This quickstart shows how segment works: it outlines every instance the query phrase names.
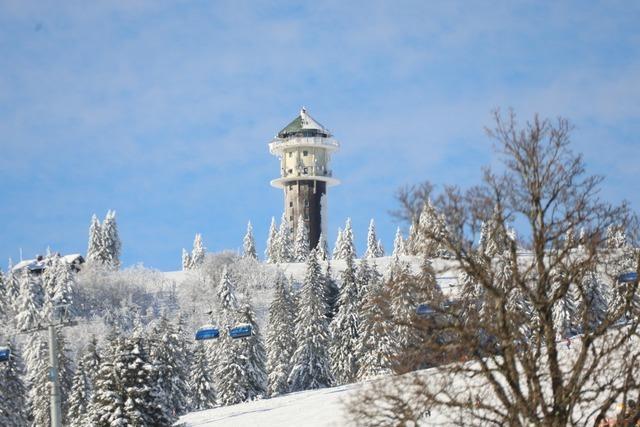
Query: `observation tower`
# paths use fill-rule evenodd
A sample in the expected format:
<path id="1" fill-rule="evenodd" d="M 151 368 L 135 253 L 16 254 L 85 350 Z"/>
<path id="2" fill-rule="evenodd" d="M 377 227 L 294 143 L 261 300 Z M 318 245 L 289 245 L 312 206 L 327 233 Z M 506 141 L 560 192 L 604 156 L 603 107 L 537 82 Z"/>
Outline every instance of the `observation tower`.
<path id="1" fill-rule="evenodd" d="M 335 179 L 329 166 L 331 154 L 339 148 L 339 144 L 328 130 L 309 115 L 304 106 L 297 117 L 283 129 L 275 137 L 269 144 L 270 153 L 279 157 L 280 161 L 280 177 L 271 181 L 271 186 L 284 189 L 284 210 L 286 217 L 292 225 L 294 236 L 299 226 L 298 222 L 301 215 L 308 228 L 311 248 L 316 247 L 321 233 L 327 238 L 326 230 L 327 212 L 327 187 L 339 184 L 339 180 Z"/>

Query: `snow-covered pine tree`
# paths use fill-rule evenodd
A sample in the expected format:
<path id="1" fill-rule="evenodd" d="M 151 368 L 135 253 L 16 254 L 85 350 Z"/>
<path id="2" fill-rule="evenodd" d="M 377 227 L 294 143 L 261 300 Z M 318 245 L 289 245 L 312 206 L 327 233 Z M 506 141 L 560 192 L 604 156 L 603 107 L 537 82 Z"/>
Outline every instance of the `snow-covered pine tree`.
<path id="1" fill-rule="evenodd" d="M 593 330 L 600 324 L 607 315 L 609 294 L 607 289 L 596 272 L 589 272 L 584 279 L 578 302 L 578 315 L 580 319 L 586 319 L 586 322 L 583 322 L 583 327 Z"/>
<path id="2" fill-rule="evenodd" d="M 608 297 L 609 309 L 609 313 L 619 319 L 624 321 L 633 318 L 636 314 L 634 313 L 640 313 L 640 294 L 633 283 L 618 283 L 617 281 L 610 287 Z M 636 270 L 637 257 L 639 253 L 638 249 L 627 245 L 621 249 L 611 251 L 606 262 L 608 270 L 612 272 L 616 277 L 621 274 Z"/>
<path id="3" fill-rule="evenodd" d="M 243 353 L 239 342 L 233 339 L 227 334 L 222 334 L 217 343 L 218 347 L 212 356 L 215 360 L 216 391 L 219 404 L 226 406 L 239 403 L 247 399 L 248 375 L 246 368 L 247 355 Z M 239 323 L 239 303 L 235 293 L 235 285 L 232 277 L 225 266 L 218 291 L 218 296 L 221 309 L 220 324 L 224 326 L 233 327 Z"/>
<path id="4" fill-rule="evenodd" d="M 379 242 L 376 233 L 375 223 L 374 219 L 371 219 L 368 230 L 367 239 L 367 248 L 363 258 L 374 258 L 382 256 L 379 252 L 378 244 Z"/>
<path id="5" fill-rule="evenodd" d="M 13 271 L 13 267 L 10 266 L 7 273 L 5 277 L 5 293 L 8 303 L 10 307 L 9 309 L 10 311 L 14 308 L 19 296 L 20 290 L 20 283 L 19 278 L 17 273 Z"/>
<path id="6" fill-rule="evenodd" d="M 120 267 L 120 260 L 121 242 L 119 236 L 116 220 L 116 212 L 109 210 L 101 226 L 102 241 L 101 254 L 102 262 L 106 267 L 117 271 Z"/>
<path id="7" fill-rule="evenodd" d="M 417 232 L 418 228 L 416 223 L 412 222 L 409 229 L 409 233 L 407 238 L 404 244 L 405 252 L 406 255 L 416 255 L 418 251 L 416 247 L 417 236 Z"/>
<path id="8" fill-rule="evenodd" d="M 44 312 L 43 316 L 46 321 L 57 321 L 65 317 L 65 319 L 72 317 L 74 310 L 73 304 L 74 288 L 74 276 L 69 265 L 58 255 L 52 255 L 48 260 L 48 265 L 42 276 L 42 285 L 44 293 Z"/>
<path id="9" fill-rule="evenodd" d="M 536 318 L 532 305 L 523 292 L 521 288 L 514 286 L 513 273 L 513 260 L 509 251 L 505 251 L 497 256 L 496 263 L 496 271 L 494 282 L 497 288 L 502 294 L 498 297 L 491 295 L 491 301 L 482 307 L 480 314 L 486 325 L 491 325 L 495 315 L 499 310 L 502 305 L 504 305 L 508 320 L 519 333 L 517 340 L 521 342 L 530 339 L 535 328 Z"/>
<path id="10" fill-rule="evenodd" d="M 41 312 L 44 302 L 44 293 L 40 277 L 29 273 L 28 269 L 24 269 L 19 278 L 20 290 L 18 298 L 15 307 L 16 319 L 15 317 L 16 329 L 23 330 L 34 328 L 41 322 L 42 318 Z"/>
<path id="11" fill-rule="evenodd" d="M 324 301 L 326 309 L 325 315 L 327 322 L 331 322 L 337 312 L 338 308 L 338 301 L 340 290 L 337 284 L 332 275 L 331 263 L 327 260 L 327 264 L 323 280 L 324 278 Z"/>
<path id="12" fill-rule="evenodd" d="M 56 335 L 58 354 L 58 362 L 59 366 L 58 373 L 59 382 L 62 405 L 62 411 L 63 417 L 62 421 L 66 424 L 68 409 L 68 397 L 72 388 L 74 373 L 74 362 L 70 354 L 69 346 L 66 338 L 62 332 L 62 329 L 58 328 L 55 331 Z M 48 350 L 47 352 L 47 361 L 48 359 Z"/>
<path id="13" fill-rule="evenodd" d="M 308 256 L 310 248 L 309 235 L 307 226 L 304 220 L 302 215 L 300 215 L 298 221 L 298 227 L 296 233 L 294 245 L 294 260 L 297 262 L 305 262 Z"/>
<path id="14" fill-rule="evenodd" d="M 417 278 L 418 285 L 416 298 L 422 302 L 430 303 L 438 305 L 444 302 L 444 296 L 440 287 L 437 282 L 435 273 L 431 261 L 427 256 L 423 256 L 419 274 Z"/>
<path id="15" fill-rule="evenodd" d="M 128 397 L 122 387 L 116 368 L 111 360 L 105 360 L 100 364 L 100 368 L 96 376 L 96 381 L 94 387 L 94 392 L 88 412 L 87 418 L 90 422 L 87 425 L 94 427 L 102 427 L 125 426 L 129 425 L 128 420 L 125 414 L 125 402 Z"/>
<path id="16" fill-rule="evenodd" d="M 552 292 L 558 292 L 563 293 L 562 297 L 556 301 L 552 308 L 553 323 L 559 340 L 574 335 L 577 331 L 575 319 L 577 309 L 574 286 L 571 284 L 563 283 L 563 278 L 559 276 L 553 281 Z M 566 291 L 562 291 L 564 287 L 566 287 Z"/>
<path id="17" fill-rule="evenodd" d="M 329 250 L 327 242 L 323 232 L 321 233 L 319 237 L 318 243 L 316 246 L 316 250 L 318 255 L 318 259 L 321 261 L 327 261 L 329 257 Z"/>
<path id="18" fill-rule="evenodd" d="M 491 218 L 483 223 L 481 227 L 481 233 L 478 247 L 479 253 L 483 254 L 490 259 L 502 253 L 510 247 L 510 239 L 503 214 L 501 206 L 497 205 L 494 208 Z"/>
<path id="19" fill-rule="evenodd" d="M 26 378 L 28 386 L 27 403 L 29 414 L 34 426 L 46 426 L 50 425 L 50 384 L 48 378 L 49 369 L 47 344 L 43 338 L 38 334 L 32 334 L 29 339 L 26 350 L 26 359 L 27 373 Z"/>
<path id="20" fill-rule="evenodd" d="M 244 355 L 244 366 L 246 382 L 246 389 L 245 400 L 252 400 L 266 396 L 267 386 L 266 353 L 262 336 L 256 318 L 254 310 L 249 301 L 242 308 L 239 314 L 239 319 L 242 324 L 249 324 L 251 327 L 251 336 L 240 339 L 239 346 L 240 354 Z"/>
<path id="21" fill-rule="evenodd" d="M 341 228 L 339 226 L 336 240 L 332 254 L 332 258 L 333 260 L 337 260 L 341 258 L 339 258 L 341 249 L 343 245 L 343 232 Z"/>
<path id="22" fill-rule="evenodd" d="M 122 399 L 124 403 L 124 417 L 128 422 L 124 425 L 141 426 L 170 426 L 178 418 L 163 404 L 166 400 L 160 389 L 156 386 L 154 369 L 142 338 L 133 336 L 124 339 L 123 344 L 115 359 L 115 368 L 117 377 L 124 392 Z"/>
<path id="23" fill-rule="evenodd" d="M 153 341 L 150 352 L 150 359 L 153 366 L 153 380 L 159 391 L 160 404 L 172 414 L 179 416 L 187 412 L 189 408 L 188 398 L 191 393 L 188 381 L 191 358 L 183 330 L 175 325 L 163 314 L 152 330 Z"/>
<path id="24" fill-rule="evenodd" d="M 5 426 L 24 426 L 28 425 L 27 399 L 27 390 L 22 378 L 25 371 L 24 364 L 19 350 L 13 341 L 6 344 L 10 348 L 11 354 L 9 360 L 0 364 L 0 425 Z"/>
<path id="25" fill-rule="evenodd" d="M 396 342 L 398 346 L 395 354 L 400 354 L 408 349 L 415 341 L 415 334 L 410 327 L 406 326 L 411 324 L 417 306 L 421 301 L 418 300 L 415 290 L 415 279 L 411 274 L 410 269 L 408 264 L 394 257 L 389 268 L 388 278 L 385 285 L 389 289 L 390 303 L 393 320 L 397 326 L 396 331 Z"/>
<path id="26" fill-rule="evenodd" d="M 203 343 L 197 342 L 193 350 L 193 358 L 190 371 L 189 383 L 191 392 L 190 397 L 190 405 L 191 409 L 196 411 L 210 409 L 216 406 L 216 395 L 214 382 L 210 374 L 210 368 L 207 356 L 207 352 Z"/>
<path id="27" fill-rule="evenodd" d="M 279 261 L 278 257 L 279 253 L 279 249 L 277 243 L 277 236 L 278 234 L 275 219 L 276 218 L 272 217 L 265 251 L 265 259 L 267 263 L 275 263 Z"/>
<path id="28" fill-rule="evenodd" d="M 355 274 L 356 280 L 356 287 L 358 296 L 358 300 L 361 304 L 364 297 L 368 291 L 368 289 L 372 282 L 372 271 L 370 266 L 366 258 L 363 258 L 357 265 Z"/>
<path id="29" fill-rule="evenodd" d="M 608 249 L 620 249 L 626 246 L 626 235 L 623 227 L 614 225 L 610 225 L 606 231 L 606 241 Z"/>
<path id="30" fill-rule="evenodd" d="M 191 255 L 191 269 L 196 268 L 200 266 L 204 261 L 206 253 L 206 249 L 203 244 L 201 234 L 197 233 L 194 238 L 193 248 Z"/>
<path id="31" fill-rule="evenodd" d="M 574 230 L 571 226 L 566 232 L 565 234 L 564 243 L 564 248 L 569 249 L 569 250 L 575 248 L 577 242 Z"/>
<path id="32" fill-rule="evenodd" d="M 77 364 L 76 371 L 72 383 L 71 391 L 69 395 L 67 419 L 70 427 L 84 427 L 90 424 L 87 419 L 88 417 L 88 411 L 91 398 L 90 382 L 85 368 L 82 359 L 80 359 Z"/>
<path id="33" fill-rule="evenodd" d="M 332 365 L 332 371 L 337 384 L 347 384 L 355 381 L 358 370 L 358 363 L 356 351 L 358 340 L 360 302 L 353 255 L 347 251 L 345 261 L 347 266 L 341 273 L 341 284 L 338 302 L 338 311 L 330 326 L 332 340 L 330 350 Z"/>
<path id="34" fill-rule="evenodd" d="M 352 228 L 351 218 L 347 218 L 346 222 L 345 227 L 342 233 L 342 243 L 339 248 L 338 259 L 346 260 L 348 256 L 352 256 L 354 259 L 357 258 L 357 254 L 354 242 L 354 238 Z"/>
<path id="35" fill-rule="evenodd" d="M 101 256 L 103 245 L 102 239 L 103 237 L 100 223 L 96 215 L 93 214 L 89 231 L 89 237 L 87 253 L 86 258 L 87 263 L 92 263 L 96 262 L 102 264 L 102 260 Z"/>
<path id="36" fill-rule="evenodd" d="M 376 250 L 377 250 L 377 257 L 383 257 L 385 254 L 385 252 L 383 244 L 381 240 L 379 239 L 378 238 Z"/>
<path id="37" fill-rule="evenodd" d="M 124 338 L 121 331 L 116 327 L 110 327 L 107 332 L 104 338 L 104 344 L 101 348 L 99 352 L 100 364 L 106 363 L 108 361 L 113 362 L 115 357 L 120 353 Z"/>
<path id="38" fill-rule="evenodd" d="M 5 278 L 1 269 L 0 272 L 0 321 L 3 325 L 8 323 L 9 315 L 8 304 L 7 291 L 5 282 Z"/>
<path id="39" fill-rule="evenodd" d="M 478 314 L 482 305 L 482 301 L 484 300 L 484 289 L 471 278 L 472 277 L 463 271 L 458 277 L 458 281 L 461 287 L 459 300 L 460 302 L 460 311 L 459 315 L 461 323 L 465 325 L 477 323 Z"/>
<path id="40" fill-rule="evenodd" d="M 286 217 L 285 213 L 283 212 L 280 226 L 278 231 L 277 238 L 278 262 L 292 262 L 294 254 L 293 249 L 293 239 L 291 227 L 289 222 Z"/>
<path id="41" fill-rule="evenodd" d="M 393 257 L 399 256 L 406 255 L 405 242 L 402 235 L 400 228 L 401 227 L 397 227 L 396 234 L 394 239 L 394 243 L 392 255 Z"/>
<path id="42" fill-rule="evenodd" d="M 287 281 L 287 288 L 290 296 L 292 307 L 292 313 L 294 313 L 294 318 L 297 318 L 297 315 L 299 303 L 299 291 L 296 291 L 296 287 L 300 288 L 302 286 L 296 282 L 292 276 L 290 276 Z"/>
<path id="43" fill-rule="evenodd" d="M 414 250 L 418 253 L 431 257 L 445 257 L 447 254 L 442 242 L 447 235 L 447 231 L 444 219 L 439 213 L 433 205 L 430 200 L 427 200 L 420 215 L 415 235 L 415 239 L 412 243 Z"/>
<path id="44" fill-rule="evenodd" d="M 312 250 L 308 259 L 305 277 L 300 297 L 299 306 L 296 322 L 296 341 L 297 347 L 292 358 L 292 370 L 288 380 L 292 391 L 321 388 L 331 386 L 333 379 L 330 368 L 330 358 L 328 353 L 329 339 L 329 329 L 324 315 L 326 308 L 323 299 L 323 279 L 316 251 Z"/>
<path id="45" fill-rule="evenodd" d="M 374 259 L 374 261 L 369 265 L 368 264 L 369 270 L 369 287 L 372 288 L 376 286 L 382 286 L 383 281 L 383 277 L 381 273 L 379 272 L 377 264 Z M 363 298 L 365 297 L 361 297 L 361 301 Z"/>
<path id="46" fill-rule="evenodd" d="M 219 340 L 220 350 L 218 367 L 216 367 L 215 374 L 217 380 L 216 389 L 219 404 L 224 406 L 236 404 L 246 400 L 248 384 L 245 355 L 241 354 L 240 343 L 225 334 Z"/>
<path id="47" fill-rule="evenodd" d="M 384 375 L 389 375 L 393 372 L 392 368 L 396 357 L 397 345 L 394 341 L 395 337 L 395 329 L 391 319 L 390 307 L 387 302 L 389 297 L 383 287 L 378 284 L 372 284 L 365 295 L 362 304 L 360 312 L 360 322 L 359 337 L 356 351 L 358 355 L 359 368 L 356 378 L 362 380 Z"/>
<path id="48" fill-rule="evenodd" d="M 295 349 L 294 329 L 295 315 L 288 285 L 283 274 L 279 273 L 276 278 L 273 298 L 269 310 L 268 330 L 267 335 L 268 383 L 268 394 L 272 396 L 287 393 L 289 389 L 288 378 L 291 371 L 291 358 Z"/>
<path id="49" fill-rule="evenodd" d="M 182 270 L 185 271 L 191 269 L 192 263 L 191 257 L 189 253 L 186 249 L 182 248 Z"/>
<path id="50" fill-rule="evenodd" d="M 255 241 L 253 233 L 253 228 L 250 220 L 247 225 L 247 230 L 245 235 L 243 239 L 243 257 L 257 259 L 257 254 L 255 245 Z"/>
<path id="51" fill-rule="evenodd" d="M 234 278 L 228 268 L 225 266 L 223 270 L 218 288 L 218 298 L 224 315 L 226 315 L 230 312 L 238 311 L 239 305 L 235 292 L 236 287 Z"/>
<path id="52" fill-rule="evenodd" d="M 92 397 L 96 376 L 99 370 L 102 358 L 98 350 L 98 342 L 96 336 L 92 334 L 89 339 L 81 354 L 81 360 L 87 376 L 89 387 L 90 397 Z"/>

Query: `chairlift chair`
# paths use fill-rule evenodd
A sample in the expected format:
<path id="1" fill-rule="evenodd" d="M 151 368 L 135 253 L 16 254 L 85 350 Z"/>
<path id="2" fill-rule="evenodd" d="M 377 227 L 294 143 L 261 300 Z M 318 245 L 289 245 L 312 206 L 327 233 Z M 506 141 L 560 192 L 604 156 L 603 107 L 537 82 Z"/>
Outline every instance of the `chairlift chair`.
<path id="1" fill-rule="evenodd" d="M 429 316 L 435 314 L 435 310 L 427 304 L 426 303 L 422 303 L 417 306 L 416 310 L 416 314 L 419 316 Z"/>
<path id="2" fill-rule="evenodd" d="M 251 325 L 249 324 L 242 324 L 230 329 L 229 334 L 234 339 L 247 337 L 251 335 L 252 334 Z"/>
<path id="3" fill-rule="evenodd" d="M 638 280 L 637 272 L 628 272 L 620 275 L 619 275 L 617 279 L 619 283 L 632 283 Z"/>
<path id="4" fill-rule="evenodd" d="M 211 325 L 207 325 L 200 328 L 196 331 L 195 337 L 196 341 L 215 339 L 219 338 L 220 333 L 218 329 Z"/>
<path id="5" fill-rule="evenodd" d="M 4 362 L 9 360 L 11 352 L 9 347 L 0 347 L 0 362 Z"/>

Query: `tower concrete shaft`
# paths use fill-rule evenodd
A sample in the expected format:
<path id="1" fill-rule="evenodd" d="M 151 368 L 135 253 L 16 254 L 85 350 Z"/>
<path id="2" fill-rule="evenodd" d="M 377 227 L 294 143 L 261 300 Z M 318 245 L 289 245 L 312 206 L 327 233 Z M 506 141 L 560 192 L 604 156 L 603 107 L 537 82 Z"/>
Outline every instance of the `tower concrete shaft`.
<path id="1" fill-rule="evenodd" d="M 308 229 L 311 249 L 317 245 L 320 234 L 324 233 L 326 239 L 327 203 L 327 187 L 339 184 L 338 180 L 333 177 L 333 173 L 329 166 L 331 154 L 339 148 L 339 143 L 334 139 L 329 131 L 310 116 L 304 107 L 292 122 L 279 132 L 269 145 L 270 152 L 280 158 L 280 177 L 271 181 L 271 186 L 284 189 L 284 210 L 285 216 L 292 225 L 294 235 L 302 224 L 298 224 L 300 216 Z"/>

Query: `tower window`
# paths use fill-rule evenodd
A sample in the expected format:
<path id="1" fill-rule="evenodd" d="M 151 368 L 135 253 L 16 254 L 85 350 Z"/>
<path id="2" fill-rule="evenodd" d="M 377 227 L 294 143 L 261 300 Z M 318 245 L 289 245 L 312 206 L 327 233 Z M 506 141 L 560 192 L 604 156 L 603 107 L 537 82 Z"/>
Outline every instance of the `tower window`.
<path id="1" fill-rule="evenodd" d="M 305 207 L 309 207 L 309 200 L 307 199 L 304 200 L 304 205 Z"/>
<path id="2" fill-rule="evenodd" d="M 308 155 L 308 151 L 304 150 L 303 152 L 303 156 L 307 156 Z"/>
<path id="3" fill-rule="evenodd" d="M 290 221 L 293 221 L 293 216 L 290 216 Z"/>
<path id="4" fill-rule="evenodd" d="M 303 173 L 306 174 L 308 174 L 308 168 L 306 167 L 303 168 Z"/>
<path id="5" fill-rule="evenodd" d="M 291 158 L 293 153 L 291 151 L 289 152 L 288 153 L 289 157 Z"/>
<path id="6" fill-rule="evenodd" d="M 292 169 L 289 169 L 288 172 L 290 175 L 292 173 Z"/>
<path id="7" fill-rule="evenodd" d="M 290 201 L 289 206 L 292 207 L 293 207 L 293 203 L 294 202 Z"/>

